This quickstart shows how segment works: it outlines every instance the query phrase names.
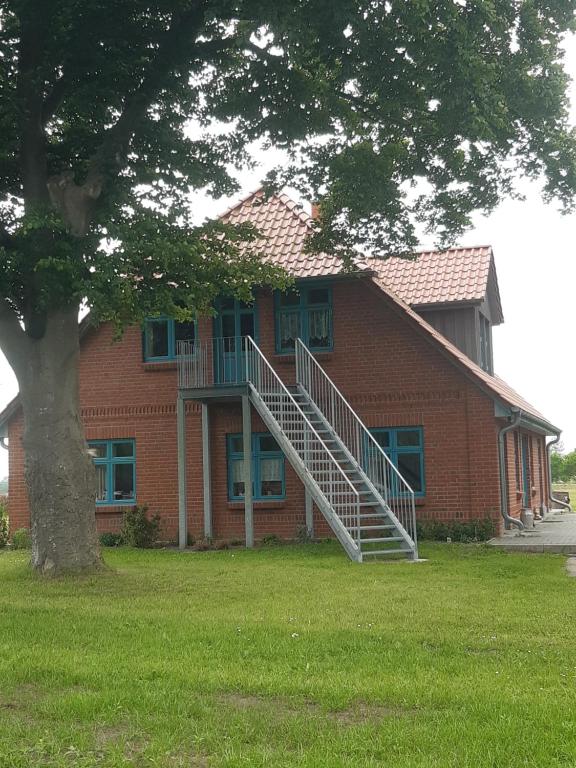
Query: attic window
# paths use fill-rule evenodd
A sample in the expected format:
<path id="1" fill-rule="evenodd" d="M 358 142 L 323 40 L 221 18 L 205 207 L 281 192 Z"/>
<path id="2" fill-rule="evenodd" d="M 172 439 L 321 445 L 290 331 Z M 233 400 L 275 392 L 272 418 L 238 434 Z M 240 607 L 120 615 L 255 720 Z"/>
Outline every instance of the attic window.
<path id="1" fill-rule="evenodd" d="M 493 373 L 492 337 L 491 323 L 485 316 L 479 313 L 479 332 L 480 336 L 479 341 L 479 362 L 482 369 L 491 374 Z"/>

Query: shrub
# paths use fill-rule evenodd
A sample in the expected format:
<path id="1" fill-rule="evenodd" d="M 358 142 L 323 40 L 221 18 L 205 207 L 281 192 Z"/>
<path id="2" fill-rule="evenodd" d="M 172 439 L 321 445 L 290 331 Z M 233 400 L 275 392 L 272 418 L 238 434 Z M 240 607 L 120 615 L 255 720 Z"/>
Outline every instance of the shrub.
<path id="1" fill-rule="evenodd" d="M 12 533 L 12 548 L 16 550 L 31 549 L 31 537 L 29 529 L 25 528 L 20 528 Z"/>
<path id="2" fill-rule="evenodd" d="M 101 534 L 99 538 L 101 546 L 106 547 L 115 547 L 120 546 L 123 542 L 122 535 L 119 533 L 109 532 Z"/>
<path id="3" fill-rule="evenodd" d="M 262 536 L 261 543 L 262 546 L 276 546 L 282 543 L 281 539 L 275 534 L 270 534 L 263 537 Z"/>
<path id="4" fill-rule="evenodd" d="M 8 517 L 5 498 L 0 497 L 0 548 L 1 548 L 7 545 L 9 535 L 8 522 Z"/>
<path id="5" fill-rule="evenodd" d="M 447 521 L 447 522 L 431 520 L 417 522 L 417 534 L 419 540 L 445 541 L 449 539 L 454 542 L 469 543 L 469 542 L 486 541 L 495 535 L 495 523 L 489 518 L 460 522 L 462 521 Z"/>
<path id="6" fill-rule="evenodd" d="M 160 526 L 160 515 L 148 516 L 148 508 L 145 506 L 136 506 L 126 512 L 124 516 L 121 536 L 123 543 L 128 546 L 140 548 L 150 548 L 154 546 L 158 538 Z"/>

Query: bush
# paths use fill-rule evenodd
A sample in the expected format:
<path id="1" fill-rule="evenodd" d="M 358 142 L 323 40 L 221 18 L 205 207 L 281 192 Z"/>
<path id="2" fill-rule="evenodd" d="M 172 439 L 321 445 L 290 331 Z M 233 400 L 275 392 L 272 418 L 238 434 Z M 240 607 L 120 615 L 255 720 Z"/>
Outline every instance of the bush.
<path id="1" fill-rule="evenodd" d="M 282 543 L 281 539 L 275 534 L 269 534 L 262 537 L 261 542 L 261 546 L 277 546 Z"/>
<path id="2" fill-rule="evenodd" d="M 115 547 L 120 546 L 123 542 L 122 535 L 119 533 L 108 532 L 100 535 L 99 539 L 101 546 L 106 547 Z"/>
<path id="3" fill-rule="evenodd" d="M 128 546 L 140 548 L 150 548 L 154 546 L 158 538 L 160 526 L 160 518 L 158 514 L 148 518 L 148 508 L 145 506 L 136 506 L 126 512 L 124 516 L 121 534 L 122 542 Z"/>
<path id="4" fill-rule="evenodd" d="M 0 498 L 0 548 L 5 547 L 8 542 L 9 531 L 8 524 L 8 517 L 6 503 L 6 499 L 1 497 Z"/>
<path id="5" fill-rule="evenodd" d="M 12 548 L 16 550 L 31 549 L 31 537 L 29 529 L 25 528 L 20 528 L 12 533 Z"/>
<path id="6" fill-rule="evenodd" d="M 465 522 L 455 521 L 446 521 L 448 522 L 430 520 L 417 522 L 417 535 L 419 540 L 445 541 L 449 539 L 454 542 L 469 543 L 469 542 L 486 541 L 495 536 L 495 523 L 489 518 L 485 518 Z"/>

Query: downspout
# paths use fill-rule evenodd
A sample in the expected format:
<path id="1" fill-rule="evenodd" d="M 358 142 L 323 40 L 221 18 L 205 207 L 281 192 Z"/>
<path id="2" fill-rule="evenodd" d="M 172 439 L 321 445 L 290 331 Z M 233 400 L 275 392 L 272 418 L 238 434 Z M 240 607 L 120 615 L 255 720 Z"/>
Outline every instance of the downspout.
<path id="1" fill-rule="evenodd" d="M 520 422 L 522 415 L 522 410 L 513 411 L 515 415 L 513 421 L 508 425 L 500 429 L 498 438 L 499 444 L 500 491 L 500 502 L 501 514 L 506 524 L 506 528 L 510 528 L 511 524 L 516 527 L 521 531 L 526 529 L 521 520 L 512 517 L 509 513 L 509 504 L 508 483 L 505 448 L 505 443 L 504 438 L 507 433 L 517 427 Z"/>
<path id="2" fill-rule="evenodd" d="M 3 437 L 0 437 L 0 446 L 6 450 L 9 450 L 9 446 L 6 442 L 6 438 L 7 439 L 4 435 Z"/>
<path id="3" fill-rule="evenodd" d="M 554 504 L 564 508 L 569 512 L 573 512 L 571 505 L 558 499 L 554 498 L 552 490 L 552 479 L 551 456 L 551 448 L 559 442 L 560 438 L 560 433 L 557 433 L 554 439 L 550 442 L 546 444 L 549 486 L 549 501 Z"/>

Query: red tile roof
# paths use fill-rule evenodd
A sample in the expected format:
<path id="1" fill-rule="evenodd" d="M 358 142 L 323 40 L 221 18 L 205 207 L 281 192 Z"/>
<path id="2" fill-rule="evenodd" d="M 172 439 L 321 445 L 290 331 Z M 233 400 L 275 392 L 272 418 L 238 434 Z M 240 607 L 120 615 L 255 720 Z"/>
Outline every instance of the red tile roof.
<path id="1" fill-rule="evenodd" d="M 489 282 L 492 279 L 495 290 L 495 322 L 502 322 L 502 313 L 496 278 L 492 248 L 488 245 L 470 248 L 452 248 L 445 251 L 420 251 L 412 258 L 391 257 L 385 260 L 371 258 L 366 262 L 375 270 L 380 278 L 402 299 L 413 307 L 418 307 L 457 302 L 482 302 L 487 295 Z"/>
<path id="2" fill-rule="evenodd" d="M 264 236 L 251 245 L 251 249 L 260 249 L 269 261 L 282 267 L 295 278 L 307 278 L 338 275 L 344 272 L 342 259 L 335 255 L 306 253 L 305 241 L 312 233 L 312 219 L 298 204 L 285 194 L 273 195 L 266 199 L 262 188 L 243 199 L 220 216 L 222 222 L 234 224 L 251 222 Z M 359 259 L 357 266 L 359 271 L 370 271 Z"/>

